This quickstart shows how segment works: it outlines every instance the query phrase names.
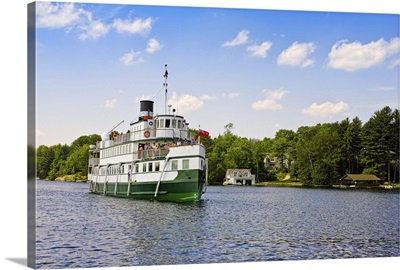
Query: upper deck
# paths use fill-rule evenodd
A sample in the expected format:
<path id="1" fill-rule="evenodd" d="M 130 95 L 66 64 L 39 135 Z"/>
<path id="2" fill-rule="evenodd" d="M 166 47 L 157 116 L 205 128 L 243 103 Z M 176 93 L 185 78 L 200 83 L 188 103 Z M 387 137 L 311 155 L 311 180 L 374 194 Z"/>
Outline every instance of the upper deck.
<path id="1" fill-rule="evenodd" d="M 123 134 L 116 135 L 110 138 L 103 138 L 103 140 L 96 143 L 96 149 L 106 148 L 130 142 L 139 142 L 162 141 L 177 141 L 178 139 L 184 142 L 189 142 L 195 140 L 196 134 L 187 130 L 182 130 L 170 128 L 158 128 L 153 129 L 138 129 L 132 132 L 128 132 Z"/>

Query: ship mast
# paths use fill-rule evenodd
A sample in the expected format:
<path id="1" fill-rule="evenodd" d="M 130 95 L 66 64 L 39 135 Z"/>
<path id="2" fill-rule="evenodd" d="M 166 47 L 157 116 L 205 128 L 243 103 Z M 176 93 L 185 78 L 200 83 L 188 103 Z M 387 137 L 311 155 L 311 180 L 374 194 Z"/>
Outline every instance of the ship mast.
<path id="1" fill-rule="evenodd" d="M 165 82 L 163 83 L 165 90 L 165 113 L 166 115 L 167 105 L 167 91 L 168 93 L 167 86 L 168 88 L 167 79 L 168 77 L 167 64 L 165 64 L 165 72 L 163 76 L 165 78 Z"/>

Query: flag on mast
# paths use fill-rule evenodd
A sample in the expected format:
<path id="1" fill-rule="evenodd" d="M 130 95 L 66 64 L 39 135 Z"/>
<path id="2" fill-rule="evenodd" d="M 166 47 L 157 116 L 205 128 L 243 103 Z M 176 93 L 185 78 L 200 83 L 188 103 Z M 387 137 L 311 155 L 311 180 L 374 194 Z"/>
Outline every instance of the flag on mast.
<path id="1" fill-rule="evenodd" d="M 208 137 L 209 136 L 209 132 L 205 130 L 201 129 L 199 129 L 199 135 L 198 133 L 199 137 Z"/>

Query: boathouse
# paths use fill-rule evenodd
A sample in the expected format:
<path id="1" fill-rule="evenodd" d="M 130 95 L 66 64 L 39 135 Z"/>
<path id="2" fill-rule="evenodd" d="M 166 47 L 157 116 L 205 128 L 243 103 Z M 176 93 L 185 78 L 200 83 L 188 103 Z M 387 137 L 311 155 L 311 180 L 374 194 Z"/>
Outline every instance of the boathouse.
<path id="1" fill-rule="evenodd" d="M 227 169 L 223 185 L 255 185 L 255 175 L 251 174 L 251 170 L 249 169 Z"/>
<path id="2" fill-rule="evenodd" d="M 347 174 L 340 179 L 340 186 L 355 187 L 379 187 L 381 180 L 381 179 L 376 176 L 372 174 Z"/>

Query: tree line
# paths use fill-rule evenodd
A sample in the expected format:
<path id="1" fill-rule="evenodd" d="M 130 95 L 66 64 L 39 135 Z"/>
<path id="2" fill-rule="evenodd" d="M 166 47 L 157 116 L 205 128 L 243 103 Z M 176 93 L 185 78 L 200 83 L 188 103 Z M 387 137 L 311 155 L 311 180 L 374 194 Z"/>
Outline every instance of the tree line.
<path id="1" fill-rule="evenodd" d="M 295 131 L 284 129 L 277 131 L 274 138 L 255 139 L 241 137 L 233 133 L 234 127 L 232 123 L 225 125 L 223 133 L 214 138 L 208 137 L 201 137 L 201 143 L 206 147 L 206 157 L 208 158 L 210 183 L 217 184 L 222 184 L 227 168 L 246 168 L 256 175 L 256 182 L 274 181 L 278 179 L 280 175 L 289 173 L 292 179 L 296 179 L 306 186 L 327 185 L 335 184 L 343 175 L 350 173 L 355 174 L 362 173 L 373 174 L 386 181 L 399 182 L 399 110 L 387 106 L 377 111 L 373 115 L 364 125 L 358 117 L 351 119 L 347 118 L 339 122 L 318 124 L 314 126 L 301 126 Z M 83 179 L 87 178 L 88 152 L 90 144 L 94 144 L 101 139 L 99 135 L 82 136 L 73 142 L 71 146 L 58 144 L 50 147 L 42 145 L 37 148 L 37 176 L 42 179 L 54 179 L 61 176 L 72 174 Z M 266 166 L 266 161 L 270 158 L 277 158 L 277 164 L 272 168 Z"/>
<path id="2" fill-rule="evenodd" d="M 50 146 L 40 145 L 36 151 L 36 174 L 39 179 L 44 179 L 55 180 L 56 178 L 68 175 L 72 175 L 75 180 L 87 180 L 88 164 L 88 157 L 89 145 L 95 145 L 97 141 L 101 141 L 101 136 L 96 134 L 89 135 L 81 136 L 69 145 L 65 144 L 63 145 L 59 144 Z"/>
<path id="3" fill-rule="evenodd" d="M 351 120 L 347 118 L 339 122 L 318 124 L 314 126 L 301 126 L 295 131 L 283 129 L 277 131 L 274 138 L 254 139 L 243 138 L 233 134 L 233 123 L 225 125 L 225 132 L 215 138 L 201 141 L 205 144 L 209 165 L 209 178 L 216 183 L 222 183 L 228 168 L 249 168 L 256 177 L 256 181 L 261 182 L 277 180 L 279 173 L 290 173 L 291 179 L 296 179 L 306 186 L 329 185 L 336 184 L 340 178 L 347 174 L 374 174 L 384 181 L 399 182 L 399 110 L 387 106 L 377 111 L 365 124 L 357 117 Z M 266 165 L 266 160 L 273 157 L 278 160 L 278 165 L 271 169 Z"/>

